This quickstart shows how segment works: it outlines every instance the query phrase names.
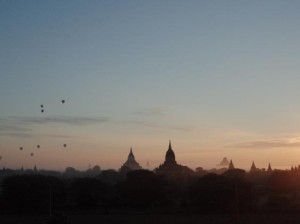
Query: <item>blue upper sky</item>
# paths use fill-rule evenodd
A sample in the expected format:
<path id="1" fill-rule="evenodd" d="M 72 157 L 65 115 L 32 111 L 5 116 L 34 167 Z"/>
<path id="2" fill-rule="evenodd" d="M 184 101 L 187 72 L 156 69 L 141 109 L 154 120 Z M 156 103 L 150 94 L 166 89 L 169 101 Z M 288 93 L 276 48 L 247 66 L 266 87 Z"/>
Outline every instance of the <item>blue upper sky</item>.
<path id="1" fill-rule="evenodd" d="M 74 155 L 79 155 L 83 147 L 88 152 L 83 163 L 79 162 L 70 153 L 64 157 L 58 167 L 69 165 L 83 167 L 91 161 L 105 167 L 118 168 L 126 158 L 129 148 L 133 146 L 136 157 L 143 163 L 148 160 L 153 161 L 153 167 L 162 161 L 169 139 L 173 140 L 175 151 L 184 163 L 193 167 L 199 166 L 212 167 L 224 156 L 234 159 L 240 166 L 250 166 L 253 159 L 263 166 L 272 161 L 279 166 L 296 165 L 295 156 L 299 156 L 297 149 L 300 145 L 300 106 L 299 102 L 300 90 L 300 1 L 219 1 L 75 1 L 58 0 L 46 1 L 26 1 L 0 0 L 0 152 L 3 158 L 0 162 L 7 166 L 17 167 L 23 164 L 32 166 L 27 157 L 18 158 L 19 151 L 13 151 L 21 144 L 32 146 L 39 140 L 47 146 L 62 141 L 74 142 Z M 46 167 L 55 167 L 50 149 L 44 150 L 34 162 Z M 40 103 L 45 105 L 45 113 L 40 114 Z M 284 162 L 281 155 L 289 155 Z M 59 102 L 65 98 L 65 105 Z"/>

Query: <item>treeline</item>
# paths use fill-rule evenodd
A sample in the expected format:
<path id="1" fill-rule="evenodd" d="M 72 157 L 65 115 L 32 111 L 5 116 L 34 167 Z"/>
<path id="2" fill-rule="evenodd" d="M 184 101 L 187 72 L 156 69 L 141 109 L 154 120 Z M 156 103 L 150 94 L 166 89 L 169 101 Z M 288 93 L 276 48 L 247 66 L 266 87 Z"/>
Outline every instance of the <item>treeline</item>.
<path id="1" fill-rule="evenodd" d="M 200 177 L 193 176 L 170 179 L 147 170 L 131 171 L 124 177 L 119 172 L 111 171 L 104 171 L 95 178 L 72 178 L 68 179 L 42 175 L 19 175 L 7 177 L 1 184 L 0 205 L 0 211 L 20 213 L 51 213 L 59 211 L 94 211 L 107 214 L 117 212 L 142 211 L 161 212 L 204 213 L 239 213 L 266 210 L 281 210 L 300 211 L 300 173 L 281 171 L 268 175 L 256 174 L 248 175 L 240 170 L 226 172 L 222 175 L 210 174 Z"/>

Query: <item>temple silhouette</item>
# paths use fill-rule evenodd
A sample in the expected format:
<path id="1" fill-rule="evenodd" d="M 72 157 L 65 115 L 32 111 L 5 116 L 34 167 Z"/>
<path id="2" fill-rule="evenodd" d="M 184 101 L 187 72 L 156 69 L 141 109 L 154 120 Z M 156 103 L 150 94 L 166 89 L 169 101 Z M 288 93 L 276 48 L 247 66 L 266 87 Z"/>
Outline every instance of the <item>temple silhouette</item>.
<path id="1" fill-rule="evenodd" d="M 127 161 L 122 165 L 119 171 L 122 172 L 127 172 L 135 170 L 139 170 L 143 168 L 140 166 L 138 162 L 136 162 L 135 157 L 133 153 L 132 148 L 130 148 L 130 150 Z"/>
<path id="2" fill-rule="evenodd" d="M 154 171 L 155 173 L 164 175 L 169 177 L 173 177 L 187 175 L 191 175 L 194 173 L 193 170 L 186 166 L 183 166 L 177 163 L 175 158 L 175 154 L 172 148 L 171 141 L 169 141 L 169 144 L 168 149 L 165 156 L 165 160 L 164 163 L 159 165 Z"/>

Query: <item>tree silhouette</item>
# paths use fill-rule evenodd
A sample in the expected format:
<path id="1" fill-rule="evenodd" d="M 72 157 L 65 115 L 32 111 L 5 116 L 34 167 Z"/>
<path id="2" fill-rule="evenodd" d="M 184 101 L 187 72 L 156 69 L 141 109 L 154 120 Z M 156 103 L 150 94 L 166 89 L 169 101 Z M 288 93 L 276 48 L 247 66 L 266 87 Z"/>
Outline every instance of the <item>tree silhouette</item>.
<path id="1" fill-rule="evenodd" d="M 203 212 L 225 212 L 232 211 L 238 208 L 240 210 L 250 208 L 251 202 L 251 186 L 246 182 L 240 179 L 223 176 L 224 175 L 219 176 L 215 174 L 210 174 L 198 179 L 199 180 L 190 186 L 189 194 L 188 194 L 190 206 L 197 208 L 198 211 Z"/>
<path id="2" fill-rule="evenodd" d="M 156 175 L 152 172 L 147 170 L 138 170 L 132 171 L 127 173 L 127 177 L 125 181 L 119 184 L 117 187 L 119 198 L 119 202 L 123 205 L 136 208 L 145 208 L 153 206 L 164 205 L 167 201 L 168 192 L 167 191 L 167 184 L 163 176 Z"/>
<path id="3" fill-rule="evenodd" d="M 106 184 L 101 181 L 101 180 L 93 178 L 81 178 L 83 179 L 78 179 L 71 184 L 68 190 L 69 190 L 69 197 L 72 205 L 77 207 L 86 208 L 90 208 L 98 206 L 103 205 L 106 203 L 107 197 L 107 193 L 108 189 Z"/>
<path id="4" fill-rule="evenodd" d="M 50 201 L 51 199 L 52 206 L 59 206 L 64 203 L 65 195 L 64 188 L 61 180 L 57 178 L 48 176 L 36 175 L 20 175 L 8 177 L 3 181 L 2 190 L 3 204 L 4 202 L 5 207 L 13 211 L 24 212 L 48 212 L 49 208 Z"/>

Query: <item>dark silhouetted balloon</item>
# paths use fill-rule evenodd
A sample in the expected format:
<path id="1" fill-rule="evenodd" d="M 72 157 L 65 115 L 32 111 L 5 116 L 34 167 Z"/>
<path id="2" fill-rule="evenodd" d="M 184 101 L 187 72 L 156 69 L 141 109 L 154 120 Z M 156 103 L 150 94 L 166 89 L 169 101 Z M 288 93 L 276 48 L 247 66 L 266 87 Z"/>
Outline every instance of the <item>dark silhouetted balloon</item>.
<path id="1" fill-rule="evenodd" d="M 67 147 L 67 144 L 63 144 L 63 147 Z"/>
<path id="2" fill-rule="evenodd" d="M 40 105 L 41 108 L 45 107 L 43 106 L 45 105 Z"/>
<path id="3" fill-rule="evenodd" d="M 30 153 L 31 156 L 35 155 L 33 154 L 35 153 Z"/>
<path id="4" fill-rule="evenodd" d="M 64 105 L 65 101 L 65 100 L 61 100 L 61 101 Z"/>
<path id="5" fill-rule="evenodd" d="M 37 148 L 40 148 L 40 145 L 37 145 Z"/>
<path id="6" fill-rule="evenodd" d="M 18 148 L 21 150 L 23 150 L 23 147 Z"/>
<path id="7" fill-rule="evenodd" d="M 41 113 L 44 113 L 44 110 L 42 108 Z"/>

